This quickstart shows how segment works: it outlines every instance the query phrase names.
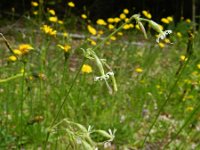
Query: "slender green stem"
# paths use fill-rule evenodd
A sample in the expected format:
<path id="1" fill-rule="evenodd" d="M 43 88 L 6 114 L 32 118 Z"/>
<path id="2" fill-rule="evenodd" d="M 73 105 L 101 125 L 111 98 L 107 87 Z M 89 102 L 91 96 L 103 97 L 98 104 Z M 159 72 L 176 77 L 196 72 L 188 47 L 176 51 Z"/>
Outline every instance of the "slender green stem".
<path id="1" fill-rule="evenodd" d="M 22 77 L 27 75 L 23 73 L 18 73 L 20 74 L 17 74 L 13 76 L 9 77 L 5 79 L 0 79 L 0 83 L 4 83 L 9 81 Z"/>
<path id="2" fill-rule="evenodd" d="M 173 93 L 177 85 L 177 84 L 181 78 L 182 75 L 191 57 L 191 55 L 189 55 L 188 60 L 187 60 L 182 68 L 182 69 L 178 75 L 172 87 L 171 88 L 169 93 L 166 99 L 163 103 L 158 111 L 157 116 L 156 114 L 154 121 L 153 119 L 153 123 L 152 123 L 142 144 L 142 146 L 143 148 L 145 144 L 147 139 L 149 136 L 152 129 L 157 121 L 158 118 L 160 114 L 166 105 L 169 100 L 170 100 Z"/>

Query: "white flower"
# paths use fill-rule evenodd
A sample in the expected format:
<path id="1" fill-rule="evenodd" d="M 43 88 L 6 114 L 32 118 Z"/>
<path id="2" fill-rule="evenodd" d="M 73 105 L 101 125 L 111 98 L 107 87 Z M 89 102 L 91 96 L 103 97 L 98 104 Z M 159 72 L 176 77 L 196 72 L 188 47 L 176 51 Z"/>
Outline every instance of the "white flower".
<path id="1" fill-rule="evenodd" d="M 156 40 L 157 43 L 159 43 L 160 38 L 162 40 L 166 38 L 166 36 L 172 33 L 172 30 L 166 30 L 164 31 L 163 31 L 159 34 L 157 39 Z"/>
<path id="2" fill-rule="evenodd" d="M 102 81 L 100 80 L 105 80 L 109 79 L 110 76 L 114 76 L 114 73 L 113 72 L 109 72 L 101 76 L 97 77 L 94 78 L 94 81 L 100 81 L 98 80 Z"/>

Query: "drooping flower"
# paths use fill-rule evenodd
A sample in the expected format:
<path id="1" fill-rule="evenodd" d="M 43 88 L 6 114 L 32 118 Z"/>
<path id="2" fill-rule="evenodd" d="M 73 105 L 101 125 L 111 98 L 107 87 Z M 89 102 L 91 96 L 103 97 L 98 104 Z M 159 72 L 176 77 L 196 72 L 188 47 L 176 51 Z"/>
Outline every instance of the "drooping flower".
<path id="1" fill-rule="evenodd" d="M 96 35 L 97 32 L 95 28 L 94 28 L 90 25 L 88 25 L 87 28 L 89 32 L 93 35 Z"/>
<path id="2" fill-rule="evenodd" d="M 71 7 L 75 7 L 75 5 L 71 0 L 69 3 L 68 1 L 68 6 Z"/>
<path id="3" fill-rule="evenodd" d="M 92 67 L 89 65 L 88 64 L 84 64 L 81 69 L 82 73 L 91 73 L 92 71 Z"/>

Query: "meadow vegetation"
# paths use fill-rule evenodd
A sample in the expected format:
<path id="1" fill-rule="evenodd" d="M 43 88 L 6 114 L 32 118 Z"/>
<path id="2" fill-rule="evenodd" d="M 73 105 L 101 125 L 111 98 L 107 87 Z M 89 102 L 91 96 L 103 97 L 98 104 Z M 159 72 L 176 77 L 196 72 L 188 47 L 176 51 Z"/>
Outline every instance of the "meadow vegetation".
<path id="1" fill-rule="evenodd" d="M 200 149 L 200 103 L 199 99 L 200 95 L 200 40 L 199 31 L 193 31 L 193 24 L 190 19 L 182 17 L 176 24 L 172 16 L 165 16 L 156 23 L 150 13 L 146 9 L 131 15 L 128 9 L 124 8 L 118 16 L 112 16 L 106 19 L 99 19 L 94 22 L 90 21 L 90 14 L 86 9 L 76 17 L 71 11 L 77 5 L 72 2 L 66 3 L 66 14 L 61 17 L 57 15 L 56 10 L 45 6 L 40 2 L 33 1 L 31 11 L 24 15 L 14 24 L 15 20 L 7 20 L 4 24 L 0 37 L 0 149 L 75 149 L 79 150 L 116 149 L 124 150 L 133 149 Z M 11 25 L 6 30 L 6 23 Z"/>

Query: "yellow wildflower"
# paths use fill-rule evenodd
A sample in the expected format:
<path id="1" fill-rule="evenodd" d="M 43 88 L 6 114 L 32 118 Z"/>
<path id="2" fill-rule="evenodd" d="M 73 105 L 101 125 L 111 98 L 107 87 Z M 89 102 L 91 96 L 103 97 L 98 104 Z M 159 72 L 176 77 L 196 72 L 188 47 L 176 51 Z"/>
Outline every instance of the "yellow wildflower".
<path id="1" fill-rule="evenodd" d="M 114 23 L 115 22 L 114 18 L 108 18 L 107 21 L 109 23 Z"/>
<path id="2" fill-rule="evenodd" d="M 169 24 L 170 22 L 168 19 L 164 18 L 162 18 L 161 21 L 162 22 L 166 24 Z"/>
<path id="3" fill-rule="evenodd" d="M 71 1 L 72 2 L 68 2 L 68 6 L 71 7 L 75 7 L 75 4 Z"/>
<path id="4" fill-rule="evenodd" d="M 81 17 L 81 18 L 86 19 L 87 19 L 87 15 L 86 14 L 82 14 Z"/>
<path id="5" fill-rule="evenodd" d="M 104 34 L 104 31 L 103 30 L 99 30 L 98 33 L 100 35 Z"/>
<path id="6" fill-rule="evenodd" d="M 129 24 L 125 24 L 123 27 L 124 30 L 128 30 L 130 28 Z"/>
<path id="7" fill-rule="evenodd" d="M 34 16 L 35 15 L 38 15 L 38 11 L 33 11 Z"/>
<path id="8" fill-rule="evenodd" d="M 9 56 L 8 59 L 10 61 L 16 61 L 17 59 L 17 57 L 13 55 L 11 56 Z"/>
<path id="9" fill-rule="evenodd" d="M 43 25 L 41 28 L 42 31 L 46 34 L 50 35 L 55 36 L 57 32 L 55 29 L 54 31 L 52 27 L 51 29 L 51 27 L 47 25 Z"/>
<path id="10" fill-rule="evenodd" d="M 140 73 L 144 72 L 143 71 L 143 69 L 138 67 L 138 68 L 135 69 L 135 72 Z"/>
<path id="11" fill-rule="evenodd" d="M 110 38 L 113 42 L 114 40 L 115 42 L 116 38 L 115 36 L 111 36 Z"/>
<path id="12" fill-rule="evenodd" d="M 191 23 L 191 20 L 189 19 L 184 20 L 187 22 L 185 23 Z"/>
<path id="13" fill-rule="evenodd" d="M 183 35 L 179 32 L 177 32 L 177 35 L 180 39 L 182 36 Z"/>
<path id="14" fill-rule="evenodd" d="M 138 24 L 136 24 L 135 27 L 136 29 L 140 30 L 140 28 Z"/>
<path id="15" fill-rule="evenodd" d="M 95 46 L 97 44 L 96 41 L 93 40 L 89 38 L 87 40 L 89 41 L 91 45 Z"/>
<path id="16" fill-rule="evenodd" d="M 109 23 L 108 28 L 111 30 L 115 28 L 114 25 L 110 24 Z"/>
<path id="17" fill-rule="evenodd" d="M 31 50 L 33 50 L 33 47 L 29 44 L 20 44 L 18 48 L 18 49 L 22 54 L 26 54 Z"/>
<path id="18" fill-rule="evenodd" d="M 187 61 L 187 59 L 185 55 L 181 55 L 180 57 L 180 61 L 183 62 L 183 61 Z"/>
<path id="19" fill-rule="evenodd" d="M 61 24 L 65 23 L 61 20 L 58 20 L 59 25 L 60 24 Z"/>
<path id="20" fill-rule="evenodd" d="M 116 17 L 114 19 L 115 24 L 116 23 L 120 22 L 120 18 Z"/>
<path id="21" fill-rule="evenodd" d="M 164 43 L 160 42 L 159 41 L 158 45 L 160 48 L 164 48 L 165 47 Z"/>
<path id="22" fill-rule="evenodd" d="M 171 43 L 169 39 L 167 38 L 163 40 L 165 41 L 164 42 L 168 44 Z"/>
<path id="23" fill-rule="evenodd" d="M 68 35 L 67 31 L 66 33 L 65 31 L 63 34 L 64 37 L 67 37 Z"/>
<path id="24" fill-rule="evenodd" d="M 129 10 L 125 8 L 123 11 L 124 14 L 129 14 Z"/>
<path id="25" fill-rule="evenodd" d="M 134 28 L 134 26 L 131 22 L 129 25 L 130 28 Z"/>
<path id="26" fill-rule="evenodd" d="M 117 35 L 122 36 L 123 34 L 123 32 L 118 32 Z"/>
<path id="27" fill-rule="evenodd" d="M 143 10 L 142 13 L 146 18 L 151 19 L 152 17 L 150 13 L 145 10 Z"/>
<path id="28" fill-rule="evenodd" d="M 34 1 L 32 1 L 31 4 L 33 7 L 37 7 L 38 5 L 38 3 Z"/>
<path id="29" fill-rule="evenodd" d="M 49 21 L 52 22 L 56 23 L 58 20 L 59 19 L 55 16 L 51 17 L 49 17 Z"/>
<path id="30" fill-rule="evenodd" d="M 67 52 L 65 53 L 69 52 L 70 48 L 71 50 L 71 46 L 69 45 L 62 45 L 58 44 L 57 46 L 63 50 L 65 51 L 63 52 Z"/>
<path id="31" fill-rule="evenodd" d="M 84 64 L 81 69 L 82 73 L 91 73 L 92 71 L 92 67 L 90 65 Z"/>
<path id="32" fill-rule="evenodd" d="M 123 12 L 121 15 L 120 13 L 120 17 L 119 15 L 120 19 L 124 20 L 122 19 L 126 19 L 126 16 Z"/>
<path id="33" fill-rule="evenodd" d="M 94 28 L 90 25 L 88 25 L 87 28 L 89 32 L 93 35 L 97 35 L 95 34 L 97 33 L 95 28 Z"/>
<path id="34" fill-rule="evenodd" d="M 48 11 L 51 15 L 55 15 L 56 14 L 54 10 L 53 9 L 49 9 Z"/>
<path id="35" fill-rule="evenodd" d="M 164 28 L 162 25 L 158 24 L 158 25 L 161 31 L 162 30 L 163 32 Z"/>
<path id="36" fill-rule="evenodd" d="M 22 52 L 20 50 L 16 49 L 14 49 L 13 52 L 15 55 L 22 55 Z"/>
<path id="37" fill-rule="evenodd" d="M 170 23 L 171 22 L 173 21 L 173 17 L 169 16 L 168 15 L 167 19 Z"/>
<path id="38" fill-rule="evenodd" d="M 193 111 L 195 109 L 191 106 L 188 106 L 186 109 L 186 111 Z"/>
<path id="39" fill-rule="evenodd" d="M 200 64 L 197 64 L 197 68 L 200 69 Z"/>
<path id="40" fill-rule="evenodd" d="M 107 25 L 107 24 L 103 19 L 99 19 L 95 22 L 99 25 Z"/>

